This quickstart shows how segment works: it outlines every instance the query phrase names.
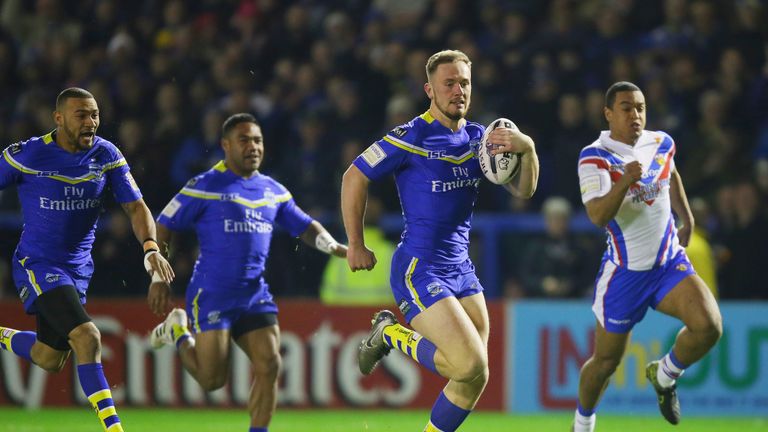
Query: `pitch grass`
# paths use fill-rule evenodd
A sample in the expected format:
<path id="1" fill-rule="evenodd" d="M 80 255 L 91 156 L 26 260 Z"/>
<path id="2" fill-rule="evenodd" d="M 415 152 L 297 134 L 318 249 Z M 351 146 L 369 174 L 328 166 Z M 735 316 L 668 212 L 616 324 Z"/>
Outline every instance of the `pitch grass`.
<path id="1" fill-rule="evenodd" d="M 390 431 L 395 432 L 422 431 L 428 415 L 427 411 L 391 410 L 299 410 L 283 409 L 278 411 L 273 422 L 270 432 L 365 432 Z M 126 432 L 248 432 L 248 419 L 244 410 L 176 409 L 156 409 L 118 408 Z M 677 432 L 768 431 L 768 418 L 712 417 L 708 418 L 696 417 L 684 418 L 680 425 L 673 427 L 657 416 L 634 416 L 600 415 L 598 422 L 598 431 L 637 432 L 662 431 Z M 47 408 L 35 411 L 4 407 L 0 409 L 0 432 L 100 432 L 94 413 L 87 408 L 73 409 Z M 472 414 L 459 431 L 466 432 L 506 432 L 513 431 L 528 432 L 569 431 L 572 413 L 556 413 L 540 415 L 513 415 L 498 413 L 478 412 Z"/>

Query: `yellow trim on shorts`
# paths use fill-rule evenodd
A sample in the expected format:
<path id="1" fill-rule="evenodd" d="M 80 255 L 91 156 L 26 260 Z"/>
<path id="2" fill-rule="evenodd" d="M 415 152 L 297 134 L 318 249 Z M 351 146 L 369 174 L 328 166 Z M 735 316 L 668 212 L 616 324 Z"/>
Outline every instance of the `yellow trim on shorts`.
<path id="1" fill-rule="evenodd" d="M 412 282 L 412 276 L 416 266 L 418 262 L 418 258 L 413 257 L 406 273 L 405 278 L 406 285 L 413 295 L 414 301 L 417 306 L 422 311 L 426 309 L 421 301 L 417 292 Z"/>
<path id="2" fill-rule="evenodd" d="M 199 298 L 202 293 L 203 288 L 199 288 L 197 293 L 193 300 L 193 311 L 192 309 L 193 317 L 193 327 L 197 334 L 201 332 L 199 321 Z"/>
<path id="3" fill-rule="evenodd" d="M 33 271 L 28 269 L 25 269 L 28 275 L 28 278 L 34 290 L 38 296 L 42 294 L 42 291 L 39 285 L 36 280 L 36 277 Z"/>

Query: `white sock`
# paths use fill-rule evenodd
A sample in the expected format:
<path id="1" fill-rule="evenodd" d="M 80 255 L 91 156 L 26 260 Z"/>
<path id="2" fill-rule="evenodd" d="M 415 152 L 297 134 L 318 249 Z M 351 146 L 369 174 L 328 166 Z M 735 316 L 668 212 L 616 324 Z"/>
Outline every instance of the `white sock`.
<path id="1" fill-rule="evenodd" d="M 674 364 L 670 358 L 670 354 L 669 353 L 660 360 L 658 369 L 657 370 L 657 382 L 663 387 L 669 387 L 675 384 L 677 378 L 678 378 L 684 373 L 684 369 L 680 369 Z"/>
<path id="2" fill-rule="evenodd" d="M 596 420 L 596 414 L 594 413 L 589 416 L 582 416 L 577 409 L 575 413 L 574 426 L 574 432 L 593 432 L 595 428 Z"/>

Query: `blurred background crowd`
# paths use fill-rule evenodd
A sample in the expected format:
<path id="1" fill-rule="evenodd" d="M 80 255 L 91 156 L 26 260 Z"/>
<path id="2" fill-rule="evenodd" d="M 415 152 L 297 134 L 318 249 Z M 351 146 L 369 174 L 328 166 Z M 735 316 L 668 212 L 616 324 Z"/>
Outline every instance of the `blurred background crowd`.
<path id="1" fill-rule="evenodd" d="M 677 143 L 676 161 L 697 217 L 697 236 L 688 253 L 701 255 L 694 264 L 722 298 L 768 298 L 768 289 L 758 271 L 768 260 L 768 60 L 768 22 L 765 2 L 758 0 L 370 0 L 136 0 L 128 2 L 115 0 L 3 0 L 0 9 L 0 140 L 3 146 L 51 131 L 55 96 L 66 86 L 81 86 L 95 94 L 102 116 L 99 134 L 121 148 L 150 208 L 157 214 L 189 178 L 207 169 L 223 156 L 219 143 L 221 122 L 233 112 L 251 112 L 262 122 L 267 154 L 262 170 L 290 188 L 299 205 L 343 238 L 339 212 L 339 179 L 354 157 L 373 141 L 427 109 L 424 64 L 429 55 L 446 47 L 463 50 L 473 61 L 473 101 L 469 119 L 485 124 L 504 115 L 535 139 L 541 163 L 540 187 L 532 201 L 513 200 L 501 189 L 484 182 L 476 211 L 515 217 L 534 214 L 542 221 L 506 231 L 494 258 L 472 250 L 477 266 L 490 259 L 499 260 L 500 283 L 491 296 L 522 297 L 588 297 L 604 244 L 602 232 L 585 224 L 576 171 L 578 152 L 606 128 L 602 113 L 605 89 L 616 80 L 632 80 L 644 90 L 648 107 L 648 129 L 668 131 Z M 120 296 L 145 294 L 147 279 L 141 269 L 141 252 L 118 206 L 106 207 L 93 255 L 96 266 L 91 295 Z M 318 296 L 327 284 L 337 286 L 349 275 L 283 233 L 276 234 L 267 278 L 277 296 Z M 22 226 L 15 189 L 0 194 L 0 294 L 15 297 L 7 264 Z M 395 220 L 400 210 L 393 182 L 383 182 L 372 189 L 371 226 L 383 244 L 396 242 L 399 226 L 379 224 L 380 216 Z M 184 236 L 174 258 L 181 291 L 196 254 L 194 237 Z M 376 279 L 386 286 L 386 272 Z"/>

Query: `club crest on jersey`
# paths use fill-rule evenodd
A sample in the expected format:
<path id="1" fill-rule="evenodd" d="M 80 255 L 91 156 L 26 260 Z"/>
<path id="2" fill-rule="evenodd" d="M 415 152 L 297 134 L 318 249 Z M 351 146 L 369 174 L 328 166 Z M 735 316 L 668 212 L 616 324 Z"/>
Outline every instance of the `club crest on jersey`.
<path id="1" fill-rule="evenodd" d="M 685 264 L 681 264 L 683 263 L 676 265 L 676 270 L 683 272 L 688 270 L 688 266 Z"/>
<path id="2" fill-rule="evenodd" d="M 656 155 L 655 158 L 656 163 L 661 166 L 662 166 L 665 164 L 666 160 L 666 158 L 662 155 Z"/>
<path id="3" fill-rule="evenodd" d="M 471 152 L 474 154 L 474 157 L 477 157 L 477 155 L 480 150 L 481 144 L 481 140 L 479 139 L 471 139 L 468 144 Z"/>
<path id="4" fill-rule="evenodd" d="M 88 165 L 88 169 L 89 173 L 93 175 L 95 177 L 91 180 L 93 181 L 98 181 L 101 179 L 102 173 L 102 165 L 98 164 L 95 159 L 91 159 Z"/>
<path id="5" fill-rule="evenodd" d="M 269 189 L 266 189 L 264 192 L 263 199 L 267 202 L 267 206 L 272 208 L 276 207 L 277 201 L 275 193 Z"/>

